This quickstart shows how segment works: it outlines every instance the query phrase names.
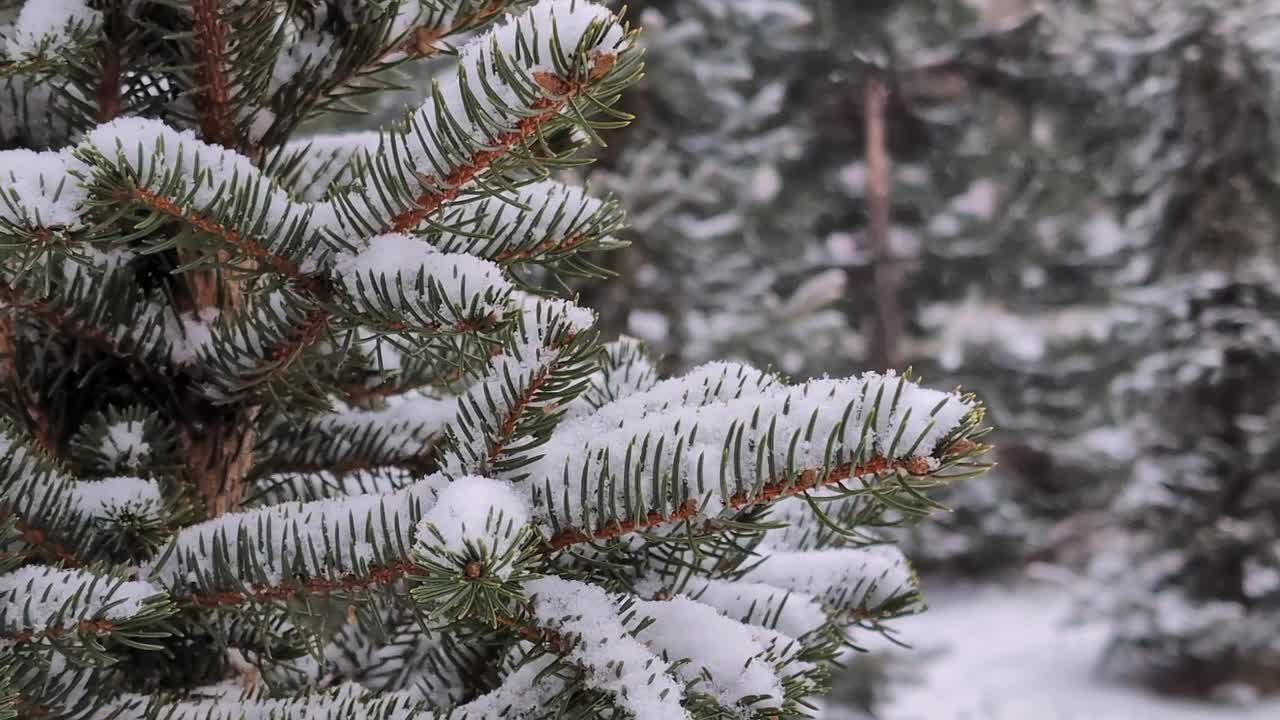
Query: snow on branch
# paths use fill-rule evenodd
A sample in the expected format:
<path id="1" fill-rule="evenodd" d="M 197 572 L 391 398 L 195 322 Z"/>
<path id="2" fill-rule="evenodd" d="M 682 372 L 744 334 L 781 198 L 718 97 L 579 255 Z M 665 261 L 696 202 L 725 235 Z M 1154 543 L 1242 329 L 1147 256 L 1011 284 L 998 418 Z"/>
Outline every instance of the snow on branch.
<path id="1" fill-rule="evenodd" d="M 14 61 L 39 57 L 50 57 L 69 52 L 78 46 L 84 45 L 99 29 L 102 23 L 102 13 L 92 8 L 86 0 L 42 0 L 25 3 L 16 20 L 9 30 L 4 42 L 4 56 Z"/>
<path id="2" fill-rule="evenodd" d="M 545 655 L 536 655 L 520 662 L 518 666 L 504 676 L 501 683 L 497 688 L 470 701 L 438 715 L 441 720 L 492 720 L 496 718 L 507 720 L 530 720 L 535 717 L 543 716 L 555 706 L 553 702 L 565 689 L 566 681 L 556 671 L 556 661 L 554 657 Z"/>
<path id="3" fill-rule="evenodd" d="M 673 665 L 632 635 L 635 629 L 628 627 L 616 600 L 598 586 L 554 577 L 547 577 L 527 583 L 526 589 L 533 599 L 532 616 L 538 626 L 552 629 L 568 637 L 566 658 L 584 667 L 589 674 L 588 684 L 614 695 L 620 705 L 638 720 L 673 720 L 692 717 L 682 705 L 683 687 L 672 678 Z"/>
<path id="4" fill-rule="evenodd" d="M 820 631 L 826 624 L 826 614 L 821 604 L 813 595 L 764 582 L 752 582 L 748 580 L 693 579 L 681 594 L 715 608 L 726 616 L 747 624 L 775 630 L 789 637 L 799 639 Z M 656 590 L 653 595 L 663 591 Z M 645 586 L 652 587 L 654 582 Z"/>
<path id="5" fill-rule="evenodd" d="M 882 619 L 918 593 L 914 573 L 900 549 L 891 544 L 856 548 L 836 548 L 798 552 L 763 550 L 764 557 L 744 574 L 745 581 L 762 583 L 773 587 L 814 597 L 851 620 L 864 619 Z"/>
<path id="6" fill-rule="evenodd" d="M 708 605 L 683 597 L 662 601 L 635 601 L 629 609 L 638 616 L 653 620 L 635 633 L 637 639 L 664 657 L 690 661 L 676 666 L 676 673 L 689 687 L 688 692 L 709 695 L 719 706 L 743 713 L 763 713 L 785 706 L 786 700 L 783 679 L 771 660 L 776 656 L 771 647 L 751 628 L 724 616 Z"/>
<path id="7" fill-rule="evenodd" d="M 240 513 L 232 513 L 180 530 L 163 556 L 149 568 L 150 576 L 166 585 L 185 603 L 211 607 L 277 600 L 297 594 L 364 590 L 400 579 L 409 569 L 407 564 L 416 524 L 448 482 L 437 474 L 390 494 L 349 496 L 303 503 L 288 503 Z"/>
<path id="8" fill-rule="evenodd" d="M 126 526 L 160 523 L 164 515 L 164 506 L 158 485 L 154 480 L 123 476 L 96 481 L 78 481 L 32 452 L 9 430 L 0 428 L 0 516 L 11 516 L 17 519 L 20 545 L 69 567 L 77 566 L 110 549 L 109 540 L 113 534 L 128 532 Z"/>
<path id="9" fill-rule="evenodd" d="M 405 60 L 422 58 L 451 50 L 444 39 L 474 31 L 505 13 L 530 4 L 534 0 L 400 0 L 390 3 L 351 3 L 312 10 L 307 15 L 294 15 L 284 27 L 285 43 L 271 68 L 272 114 L 262 116 L 272 122 L 263 132 L 263 143 L 276 144 L 305 119 L 331 110 L 352 111 L 354 104 L 350 99 L 376 91 L 396 88 L 396 80 L 387 77 Z"/>
<path id="10" fill-rule="evenodd" d="M 430 711 L 409 695 L 397 693 L 374 695 L 358 685 L 349 683 L 320 692 L 292 697 L 275 698 L 265 697 L 259 692 L 246 692 L 233 686 L 216 686 L 203 693 L 193 693 L 198 698 L 203 694 L 206 699 L 194 699 L 175 702 L 161 696 L 150 697 L 126 696 L 104 715 L 122 720 L 143 720 L 154 717 L 177 720 L 385 720 L 430 717 Z"/>
<path id="11" fill-rule="evenodd" d="M 449 35 L 466 31 L 504 12 L 510 12 L 524 5 L 532 4 L 533 0 L 407 0 L 401 4 L 397 26 L 410 25 L 408 43 L 412 44 L 411 51 L 421 55 L 428 54 L 439 40 Z"/>
<path id="12" fill-rule="evenodd" d="M 650 362 L 644 344 L 633 338 L 624 336 L 603 346 L 604 355 L 601 361 L 601 367 L 588 378 L 589 386 L 580 397 L 574 400 L 566 410 L 565 421 L 596 412 L 606 405 L 638 392 L 651 390 L 658 382 L 658 371 Z"/>
<path id="13" fill-rule="evenodd" d="M 525 579 L 534 553 L 530 542 L 535 536 L 529 529 L 531 510 L 526 493 L 509 483 L 476 476 L 465 476 L 456 479 L 441 491 L 437 502 L 424 516 L 417 529 L 414 555 L 417 565 L 427 571 L 413 591 L 416 600 L 440 616 L 480 620 L 492 626 L 510 603 L 520 597 L 519 582 Z"/>
<path id="14" fill-rule="evenodd" d="M 467 678 L 491 661 L 484 648 L 473 646 L 445 631 L 424 630 L 412 612 L 402 611 L 379 618 L 378 627 L 363 628 L 358 624 L 348 623 L 341 628 L 324 650 L 324 663 L 317 671 L 327 670 L 377 692 L 401 692 L 421 699 L 433 707 L 448 707 L 463 701 L 466 696 Z"/>
<path id="15" fill-rule="evenodd" d="M 508 483 L 477 476 L 466 476 L 455 479 L 441 491 L 435 505 L 425 513 L 416 533 L 418 540 L 416 548 L 420 554 L 430 557 L 455 557 L 463 560 L 462 566 L 474 561 L 482 566 L 479 570 L 465 570 L 470 574 L 482 573 L 504 578 L 510 576 L 515 555 L 519 548 L 520 533 L 530 522 L 531 509 L 527 498 Z"/>
<path id="16" fill-rule="evenodd" d="M 269 460 L 260 467 L 267 472 L 328 472 L 340 474 L 391 466 L 414 468 L 424 467 L 456 410 L 457 402 L 455 398 L 440 399 L 419 393 L 410 393 L 388 399 L 387 407 L 377 410 L 344 409 L 299 417 L 285 416 L 272 423 L 261 443 L 262 454 Z"/>
<path id="17" fill-rule="evenodd" d="M 434 334 L 471 331 L 492 326 L 501 318 L 512 288 L 497 264 L 468 254 L 440 252 L 421 240 L 405 234 L 386 234 L 374 237 L 359 253 L 339 255 L 335 264 L 339 286 L 350 313 L 364 323 L 398 332 L 408 331 Z"/>
<path id="18" fill-rule="evenodd" d="M 132 581 L 75 569 L 62 569 L 31 565 L 0 576 L 0 634 L 4 640 L 21 644 L 53 640 L 56 647 L 64 644 L 63 636 L 75 635 L 83 642 L 90 642 L 88 638 L 119 633 L 123 636 L 146 625 L 155 623 L 176 611 L 162 589 L 150 582 Z"/>
<path id="19" fill-rule="evenodd" d="M 302 355 L 326 336 L 330 329 L 331 314 L 312 294 L 295 287 L 287 286 L 273 292 L 253 295 L 244 300 L 241 312 L 220 314 L 206 327 L 210 340 L 195 348 L 202 381 L 200 389 L 207 397 L 222 402 L 254 394 L 267 384 L 285 374 Z"/>
<path id="20" fill-rule="evenodd" d="M 556 298 L 543 298 L 516 291 L 511 295 L 518 323 L 504 353 L 490 359 L 483 377 L 459 398 L 456 417 L 446 432 L 448 439 L 443 467 L 453 474 L 474 473 L 488 475 L 514 472 L 532 461 L 532 453 L 547 439 L 559 419 L 559 408 L 573 400 L 585 387 L 584 378 L 593 371 L 594 335 L 589 332 L 596 321 L 593 312 Z"/>
<path id="21" fill-rule="evenodd" d="M 620 88 L 634 81 L 639 74 L 636 61 L 621 62 L 623 54 L 634 57 L 632 36 L 624 30 L 619 19 L 602 5 L 574 0 L 541 0 L 526 12 L 487 32 L 460 49 L 457 77 L 435 85 L 429 99 L 407 119 L 405 131 L 385 133 L 379 146 L 381 156 L 406 159 L 399 164 L 364 162 L 371 170 L 368 188 L 341 196 L 346 216 L 361 235 L 410 230 L 461 194 L 462 189 L 498 162 L 528 162 L 529 154 L 514 150 L 544 133 L 550 123 L 561 121 L 588 122 L 582 118 L 610 102 Z M 591 106 L 578 107 L 579 100 L 592 97 Z"/>
<path id="22" fill-rule="evenodd" d="M 71 442 L 71 452 L 74 463 L 82 473 L 88 476 L 106 477 L 135 473 L 153 474 L 175 464 L 173 434 L 173 426 L 155 412 L 139 405 L 121 410 L 112 407 L 103 412 L 92 413 L 81 425 Z"/>
<path id="23" fill-rule="evenodd" d="M 275 176 L 305 200 L 313 202 L 322 200 L 329 194 L 358 179 L 362 172 L 357 162 L 367 152 L 376 152 L 381 135 L 377 130 L 330 134 L 320 134 L 289 142 L 280 148 L 272 163 L 276 169 Z"/>
<path id="24" fill-rule="evenodd" d="M 512 193 L 460 199 L 447 204 L 428 222 L 414 230 L 442 251 L 467 253 L 492 260 L 504 265 L 531 262 L 548 263 L 586 251 L 607 250 L 621 245 L 612 235 L 620 229 L 623 219 L 622 207 L 614 198 L 598 199 L 587 194 L 585 189 L 544 180 L 522 186 Z"/>
<path id="25" fill-rule="evenodd" d="M 555 529 L 554 545 L 570 544 L 700 515 L 713 516 L 853 479 L 906 476 L 937 477 L 955 443 L 974 430 L 981 415 L 973 401 L 957 394 L 929 390 L 898 376 L 869 373 L 859 378 L 817 380 L 795 386 L 779 385 L 756 395 L 702 405 L 688 404 L 687 386 L 662 384 L 613 404 L 642 410 L 626 417 L 610 406 L 558 428 L 541 450 L 541 459 L 524 471 L 534 488 L 539 515 Z M 960 446 L 967 452 L 978 448 L 968 441 Z"/>
<path id="26" fill-rule="evenodd" d="M 76 164 L 70 152 L 36 152 L 26 149 L 0 150 L 0 230 L 6 235 L 19 236 L 37 230 L 55 228 L 75 229 L 81 225 L 80 210 L 86 196 L 85 189 L 68 172 Z"/>
<path id="27" fill-rule="evenodd" d="M 414 481 L 413 475 L 410 471 L 394 467 L 355 470 L 341 474 L 326 471 L 283 473 L 266 476 L 256 481 L 241 505 L 248 506 L 264 506 L 292 502 L 306 502 L 355 495 L 376 495 L 392 493 L 409 485 Z"/>
<path id="28" fill-rule="evenodd" d="M 579 418 L 577 422 L 564 424 L 557 430 L 570 434 L 578 429 L 612 429 L 666 410 L 707 405 L 740 398 L 756 396 L 781 384 L 781 379 L 773 373 L 758 370 L 745 364 L 730 362 L 711 362 L 698 367 L 679 377 L 656 381 L 656 374 L 637 342 L 629 338 L 608 349 L 609 356 L 599 378 L 604 381 L 604 373 L 619 369 L 637 374 L 635 382 L 641 392 L 629 391 L 610 402 L 604 403 L 593 412 Z"/>
<path id="29" fill-rule="evenodd" d="M 157 120 L 142 118 L 121 118 L 92 129 L 74 153 L 82 165 L 77 170 L 94 193 L 88 204 L 106 206 L 123 201 L 133 202 L 160 216 L 171 217 L 220 240 L 221 248 L 239 253 L 235 265 L 247 273 L 257 265 L 293 279 L 317 271 L 326 260 L 328 249 L 324 233 L 339 231 L 332 207 L 324 203 L 309 204 L 294 201 L 245 156 L 227 148 L 203 142 L 190 130 L 176 130 Z"/>

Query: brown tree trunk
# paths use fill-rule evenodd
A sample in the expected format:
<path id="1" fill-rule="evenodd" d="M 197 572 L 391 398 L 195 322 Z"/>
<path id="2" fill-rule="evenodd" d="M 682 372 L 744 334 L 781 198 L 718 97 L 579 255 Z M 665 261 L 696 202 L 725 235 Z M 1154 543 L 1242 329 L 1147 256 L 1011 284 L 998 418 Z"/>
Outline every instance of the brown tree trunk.
<path id="1" fill-rule="evenodd" d="M 253 451 L 256 440 L 255 424 L 259 410 L 259 406 L 242 406 L 227 411 L 224 415 L 209 422 L 192 422 L 183 427 L 179 438 L 184 457 L 186 479 L 203 497 L 209 517 L 213 517 L 236 510 L 243 499 L 248 476 L 253 466 Z"/>
<path id="2" fill-rule="evenodd" d="M 899 296 L 901 280 L 900 272 L 890 244 L 891 210 L 891 163 L 888 151 L 886 120 L 888 89 L 880 78 L 870 77 L 864 89 L 864 123 L 866 140 L 867 198 L 869 221 L 867 233 L 873 256 L 873 278 L 876 315 L 869 359 L 874 367 L 881 370 L 898 367 L 901 361 L 901 347 L 903 332 L 903 319 Z"/>

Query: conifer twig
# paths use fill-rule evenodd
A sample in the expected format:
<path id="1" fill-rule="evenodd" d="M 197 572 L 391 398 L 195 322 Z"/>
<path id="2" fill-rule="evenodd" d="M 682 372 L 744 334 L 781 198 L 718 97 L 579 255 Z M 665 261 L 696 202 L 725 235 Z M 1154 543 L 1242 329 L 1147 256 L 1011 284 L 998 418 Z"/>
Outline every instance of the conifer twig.
<path id="1" fill-rule="evenodd" d="M 230 106 L 230 87 L 225 68 L 227 36 L 227 29 L 222 17 L 221 0 L 192 0 L 193 31 L 196 50 L 196 74 L 198 88 L 195 100 L 198 116 L 198 122 L 203 140 L 229 148 L 236 148 L 238 144 Z"/>
<path id="2" fill-rule="evenodd" d="M 104 11 L 105 19 L 105 27 L 97 47 L 98 69 L 98 80 L 95 92 L 95 97 L 97 108 L 96 119 L 97 123 L 105 123 L 115 119 L 123 110 L 122 87 L 123 83 L 122 40 L 124 33 L 123 23 L 127 21 L 122 3 L 110 3 Z"/>
<path id="3" fill-rule="evenodd" d="M 758 505 L 771 503 L 784 498 L 801 495 L 813 489 L 835 485 L 853 479 L 883 474 L 887 472 L 905 471 L 914 475 L 924 475 L 930 472 L 928 459 L 918 456 L 893 460 L 877 456 L 860 465 L 845 465 L 831 470 L 823 477 L 819 468 L 805 470 L 792 480 L 777 481 L 765 484 L 755 496 L 735 495 L 726 504 L 731 508 L 739 510 Z M 643 519 L 619 521 L 590 532 L 575 528 L 567 528 L 552 536 L 544 545 L 546 552 L 555 552 L 575 545 L 605 540 L 636 532 L 644 531 L 694 518 L 698 513 L 698 501 L 691 499 L 674 511 L 666 514 L 652 512 Z M 958 440 L 947 450 L 947 457 L 960 456 L 976 450 L 979 446 L 971 440 Z"/>
<path id="4" fill-rule="evenodd" d="M 57 563 L 66 568 L 74 568 L 83 565 L 78 557 L 65 548 L 62 544 L 49 540 L 46 531 L 32 525 L 25 519 L 13 513 L 0 510 L 0 523 L 13 518 L 16 522 L 16 528 L 22 540 L 51 561 Z"/>
<path id="5" fill-rule="evenodd" d="M 593 65 L 586 82 L 567 82 L 548 72 L 536 72 L 533 76 L 538 85 L 556 97 L 538 100 L 532 106 L 536 113 L 519 121 L 514 129 L 494 139 L 489 149 L 479 152 L 444 178 L 434 179 L 435 187 L 420 194 L 412 207 L 397 214 L 391 219 L 385 232 L 404 232 L 413 228 L 446 203 L 458 197 L 464 186 L 505 155 L 516 145 L 536 136 L 543 126 L 554 119 L 594 81 L 604 76 L 614 67 L 616 56 L 601 54 L 593 58 Z"/>
<path id="6" fill-rule="evenodd" d="M 306 593 L 321 595 L 365 590 L 392 584 L 413 575 L 422 573 L 421 569 L 408 560 L 400 560 L 383 565 L 370 566 L 367 573 L 358 575 L 353 573 L 338 579 L 314 578 L 303 581 L 287 582 L 241 591 L 198 592 L 177 602 L 178 607 L 212 609 L 238 607 L 253 603 L 286 600 Z"/>

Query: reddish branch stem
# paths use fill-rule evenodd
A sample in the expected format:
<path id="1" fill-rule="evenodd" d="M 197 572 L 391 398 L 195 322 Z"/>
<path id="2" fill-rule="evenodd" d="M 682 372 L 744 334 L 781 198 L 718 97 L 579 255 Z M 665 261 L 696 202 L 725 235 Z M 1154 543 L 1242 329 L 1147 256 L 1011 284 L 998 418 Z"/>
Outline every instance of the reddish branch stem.
<path id="1" fill-rule="evenodd" d="M 290 599 L 304 593 L 315 594 L 327 594 L 358 591 L 391 584 L 422 571 L 409 560 L 401 560 L 387 565 L 371 567 L 366 575 L 349 575 L 340 579 L 313 578 L 308 580 L 281 584 L 244 592 L 236 591 L 197 593 L 178 602 L 179 607 L 208 609 L 240 606 L 253 602 L 264 602 Z"/>
<path id="2" fill-rule="evenodd" d="M 55 639 L 63 636 L 73 631 L 81 635 L 107 635 L 116 630 L 115 624 L 109 619 L 81 620 L 73 626 L 50 626 L 40 631 L 25 630 L 15 633 L 10 639 L 14 642 L 20 644 L 32 643 L 44 639 Z"/>
<path id="3" fill-rule="evenodd" d="M 23 541 L 34 548 L 51 561 L 59 563 L 64 567 L 73 568 L 81 565 L 80 560 L 60 543 L 50 541 L 43 529 L 33 526 L 26 520 L 11 513 L 0 511 L 0 521 L 6 520 L 10 517 L 14 517 L 16 521 L 16 528 Z"/>
<path id="4" fill-rule="evenodd" d="M 98 110 L 96 118 L 99 123 L 109 122 L 119 115 L 123 106 L 121 94 L 122 78 L 122 65 L 118 47 L 112 37 L 106 37 L 99 50 L 100 58 L 99 79 L 95 94 Z"/>
<path id="5" fill-rule="evenodd" d="M 495 261 L 501 263 L 511 263 L 531 260 L 553 251 L 566 252 L 577 248 L 589 242 L 592 237 L 588 234 L 583 234 L 561 241 L 556 241 L 551 239 L 545 240 L 531 248 L 520 250 L 505 250 L 494 257 Z"/>
<path id="6" fill-rule="evenodd" d="M 7 304 L 11 311 L 28 315 L 62 334 L 99 347 L 121 358 L 132 359 L 131 355 L 123 350 L 109 333 L 66 316 L 61 313 L 45 300 L 26 298 L 19 289 L 0 284 L 0 300 Z"/>
<path id="7" fill-rule="evenodd" d="M 493 149 L 479 152 L 468 162 L 441 179 L 424 178 L 427 184 L 436 186 L 418 196 L 413 207 L 401 212 L 392 218 L 388 231 L 403 232 L 414 227 L 445 203 L 458 197 L 463 187 L 505 154 L 514 146 L 535 136 L 546 123 L 554 119 L 592 82 L 604 76 L 615 65 L 616 57 L 612 55 L 597 54 L 587 82 L 567 82 L 552 73 L 540 72 L 534 74 L 535 81 L 555 98 L 543 98 L 532 106 L 536 113 L 519 121 L 514 129 L 493 140 Z"/>
<path id="8" fill-rule="evenodd" d="M 244 236 L 239 232 L 188 208 L 184 208 L 165 196 L 143 187 L 136 186 L 119 191 L 119 198 L 136 202 L 156 211 L 182 221 L 201 231 L 213 236 L 234 247 L 244 254 L 269 267 L 276 272 L 293 280 L 306 280 L 297 265 L 283 257 L 273 254 L 257 240 Z"/>
<path id="9" fill-rule="evenodd" d="M 192 0 L 193 29 L 196 52 L 196 78 L 199 85 L 195 100 L 199 125 L 203 139 L 208 142 L 234 149 L 238 144 L 230 104 L 231 88 L 226 74 L 227 28 L 222 19 L 221 0 Z"/>
<path id="10" fill-rule="evenodd" d="M 838 484 L 852 478 L 881 474 L 891 471 L 904 470 L 917 476 L 930 472 L 929 459 L 917 456 L 898 460 L 876 457 L 861 465 L 839 467 L 822 477 L 817 469 L 806 470 L 790 482 L 783 481 L 767 484 L 755 496 L 734 495 L 727 504 L 734 509 L 744 509 L 750 506 L 772 502 L 788 497 L 799 495 L 816 488 Z M 574 528 L 567 528 L 552 536 L 547 542 L 545 548 L 548 552 L 558 551 L 574 545 L 604 540 L 694 518 L 698 513 L 698 504 L 691 499 L 673 512 L 664 515 L 655 511 L 643 518 L 621 521 L 590 532 Z M 974 449 L 975 444 L 968 440 L 959 440 L 948 451 L 948 457 L 962 455 Z"/>

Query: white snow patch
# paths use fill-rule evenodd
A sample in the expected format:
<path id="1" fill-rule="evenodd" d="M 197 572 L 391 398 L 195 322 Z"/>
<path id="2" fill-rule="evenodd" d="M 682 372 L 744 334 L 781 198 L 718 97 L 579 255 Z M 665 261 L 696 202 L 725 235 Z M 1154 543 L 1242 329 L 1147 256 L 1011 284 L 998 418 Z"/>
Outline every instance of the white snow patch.
<path id="1" fill-rule="evenodd" d="M 64 49 L 75 33 L 86 35 L 93 32 L 102 24 L 102 13 L 92 9 L 85 0 L 29 0 L 23 7 L 5 42 L 5 51 L 8 58 L 15 60 L 31 55 L 37 55 L 44 45 L 45 54 L 52 54 Z"/>
<path id="2" fill-rule="evenodd" d="M 436 503 L 423 517 L 415 534 L 420 548 L 440 548 L 458 554 L 465 554 L 469 546 L 482 548 L 487 557 L 497 560 L 505 553 L 518 532 L 529 524 L 531 511 L 526 494 L 507 482 L 478 476 L 464 476 L 453 481 L 440 492 Z M 499 577 L 509 577 L 512 569 L 510 562 L 500 562 L 487 570 Z"/>
<path id="3" fill-rule="evenodd" d="M 162 590 L 149 582 L 126 581 L 74 569 L 60 569 L 32 564 L 0 576 L 0 627 L 8 633 L 14 630 L 42 631 L 51 623 L 63 625 L 84 619 L 123 619 L 139 613 L 146 599 L 162 594 Z"/>
<path id="4" fill-rule="evenodd" d="M 547 577 L 527 583 L 526 590 L 534 599 L 533 611 L 540 624 L 577 637 L 578 641 L 570 653 L 570 659 L 588 668 L 591 685 L 614 693 L 621 705 L 631 712 L 637 720 L 674 720 L 691 717 L 680 704 L 683 689 L 670 676 L 671 666 L 631 634 L 619 616 L 619 608 L 603 589 L 594 585 L 552 577 Z"/>
<path id="5" fill-rule="evenodd" d="M 112 462 L 118 464 L 123 464 L 131 468 L 137 468 L 150 455 L 151 445 L 144 440 L 145 424 L 140 421 L 124 421 L 110 425 L 99 451 Z"/>
<path id="6" fill-rule="evenodd" d="M 897 620 L 895 639 L 915 647 L 906 651 L 886 643 L 874 645 L 873 652 L 884 652 L 901 665 L 880 718 L 890 720 L 1271 720 L 1280 716 L 1280 699 L 1249 706 L 1208 704 L 1155 697 L 1136 688 L 1106 683 L 1093 672 L 1107 640 L 1106 623 L 1068 626 L 1064 622 L 1073 609 L 1071 594 L 1054 587 L 1035 585 L 1006 586 L 947 586 L 925 593 L 931 602 L 929 612 Z"/>
<path id="7" fill-rule="evenodd" d="M 80 206 L 87 196 L 86 189 L 67 173 L 73 161 L 69 152 L 37 152 L 25 149 L 0 151 L 0 221 L 26 227 L 78 227 Z"/>

